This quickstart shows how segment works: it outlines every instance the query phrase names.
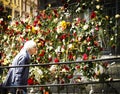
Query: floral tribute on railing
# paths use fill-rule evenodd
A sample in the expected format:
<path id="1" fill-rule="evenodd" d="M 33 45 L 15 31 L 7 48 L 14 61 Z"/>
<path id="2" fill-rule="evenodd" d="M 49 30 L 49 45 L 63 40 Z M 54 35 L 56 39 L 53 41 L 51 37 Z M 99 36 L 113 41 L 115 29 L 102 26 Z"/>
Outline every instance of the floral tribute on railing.
<path id="1" fill-rule="evenodd" d="M 19 52 L 23 45 L 25 41 L 32 39 L 34 39 L 37 43 L 38 49 L 38 53 L 34 58 L 32 61 L 33 64 L 50 63 L 57 63 L 61 62 L 70 61 L 87 60 L 96 59 L 101 57 L 101 51 L 103 51 L 103 46 L 105 37 L 108 37 L 108 33 L 106 27 L 108 25 L 113 24 L 111 19 L 103 14 L 102 11 L 104 7 L 100 5 L 101 1 L 99 0 L 90 0 L 89 2 L 85 0 L 78 0 L 75 4 L 71 5 L 71 6 L 66 2 L 64 6 L 53 9 L 49 4 L 45 10 L 39 11 L 40 12 L 36 15 L 29 15 L 25 17 L 20 17 L 13 20 L 9 25 L 7 29 L 4 33 L 1 41 L 2 41 L 3 45 L 2 46 L 3 49 L 2 54 L 2 59 L 0 63 L 3 65 L 10 65 L 12 60 L 17 53 Z M 101 62 L 89 62 L 85 63 L 55 65 L 43 66 L 36 67 L 38 66 L 32 67 L 30 69 L 30 76 L 28 80 L 28 84 L 30 85 L 41 84 L 52 83 L 56 83 L 59 79 L 59 83 L 74 83 L 97 80 L 97 81 L 113 79 L 108 76 L 108 74 L 105 75 L 105 71 L 108 67 L 108 63 L 106 62 L 101 63 Z M 110 38 L 110 43 L 112 47 L 114 46 L 115 48 L 115 44 L 114 39 L 115 35 L 113 34 Z M 2 80 L 4 79 L 7 71 L 6 72 L 5 70 L 3 75 Z M 40 88 L 41 92 L 45 88 Z M 79 76 L 74 76 L 74 75 L 78 75 Z M 0 25 L 2 25 L 1 22 Z M 104 76 L 101 75 L 104 74 Z"/>

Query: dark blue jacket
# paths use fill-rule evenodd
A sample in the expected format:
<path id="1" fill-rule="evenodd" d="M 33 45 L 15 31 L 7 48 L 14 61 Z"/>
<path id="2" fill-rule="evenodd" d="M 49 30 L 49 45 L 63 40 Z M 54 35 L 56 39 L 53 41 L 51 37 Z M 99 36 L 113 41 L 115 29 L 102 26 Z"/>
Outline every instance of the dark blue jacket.
<path id="1" fill-rule="evenodd" d="M 27 81 L 29 74 L 29 67 L 17 67 L 15 68 L 10 68 L 8 74 L 4 83 L 5 87 L 6 86 L 16 85 L 14 86 L 22 85 L 27 85 Z M 18 53 L 16 57 L 14 59 L 12 63 L 12 66 L 26 65 L 29 64 L 30 60 L 30 57 L 28 53 L 25 49 L 23 49 L 19 52 L 21 53 Z"/>

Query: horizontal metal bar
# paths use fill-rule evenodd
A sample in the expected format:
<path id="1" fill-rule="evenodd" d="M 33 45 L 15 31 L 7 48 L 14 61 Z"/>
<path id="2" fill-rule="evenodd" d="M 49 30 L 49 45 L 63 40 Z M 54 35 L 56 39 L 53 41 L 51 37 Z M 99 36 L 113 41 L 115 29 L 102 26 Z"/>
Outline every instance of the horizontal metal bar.
<path id="1" fill-rule="evenodd" d="M 120 79 L 116 80 L 110 81 L 99 82 L 101 81 L 95 81 L 87 82 L 75 83 L 71 83 L 57 84 L 53 84 L 39 85 L 29 85 L 15 86 L 6 86 L 3 88 L 16 88 L 25 87 L 29 88 L 34 87 L 47 87 L 60 86 L 66 86 L 77 85 L 81 85 L 94 84 L 98 84 L 107 83 L 111 83 L 120 82 Z"/>
<path id="2" fill-rule="evenodd" d="M 51 63 L 39 64 L 29 64 L 25 65 L 13 66 L 0 66 L 0 68 L 10 68 L 23 67 L 27 67 L 40 66 L 52 65 L 56 65 L 67 64 L 79 63 L 92 62 L 105 61 L 120 61 L 120 57 L 116 57 L 112 58 L 109 58 L 101 59 L 87 60 L 73 61 L 62 62 L 58 62 L 54 63 L 55 62 Z"/>

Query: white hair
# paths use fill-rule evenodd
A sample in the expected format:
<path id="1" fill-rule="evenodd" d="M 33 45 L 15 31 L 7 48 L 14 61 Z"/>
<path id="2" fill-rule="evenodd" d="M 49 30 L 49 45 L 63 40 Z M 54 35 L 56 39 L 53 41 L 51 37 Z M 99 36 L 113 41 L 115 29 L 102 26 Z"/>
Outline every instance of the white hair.
<path id="1" fill-rule="evenodd" d="M 36 43 L 32 40 L 28 40 L 30 41 L 26 41 L 23 48 L 27 50 L 32 49 L 30 48 L 36 47 Z"/>

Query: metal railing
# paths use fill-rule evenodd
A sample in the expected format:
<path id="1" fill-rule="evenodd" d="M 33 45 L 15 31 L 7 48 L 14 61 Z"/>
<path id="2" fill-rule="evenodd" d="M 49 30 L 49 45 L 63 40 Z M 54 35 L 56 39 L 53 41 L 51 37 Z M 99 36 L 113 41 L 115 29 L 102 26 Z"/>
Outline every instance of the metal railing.
<path id="1" fill-rule="evenodd" d="M 120 57 L 116 57 L 114 58 L 97 59 L 93 60 L 77 61 L 75 61 L 62 62 L 56 63 L 37 64 L 24 65 L 16 66 L 0 66 L 0 69 L 10 68 L 23 67 L 27 67 L 42 66 L 55 65 L 70 64 L 91 62 L 95 62 L 96 63 L 100 61 L 105 61 L 110 62 L 108 63 L 112 65 L 111 66 L 113 67 L 109 68 L 109 75 L 112 76 L 113 79 L 108 81 L 91 81 L 75 83 L 65 83 L 61 84 L 60 85 L 59 80 L 58 78 L 57 83 L 53 84 L 46 84 L 34 85 L 30 85 L 14 86 L 7 86 L 3 88 L 10 88 L 23 87 L 27 87 L 29 92 L 31 92 L 31 90 L 32 88 L 34 93 L 28 93 L 29 94 L 45 94 L 40 92 L 40 87 L 46 87 L 50 89 L 49 94 L 120 94 L 120 89 L 119 91 L 120 87 Z"/>

